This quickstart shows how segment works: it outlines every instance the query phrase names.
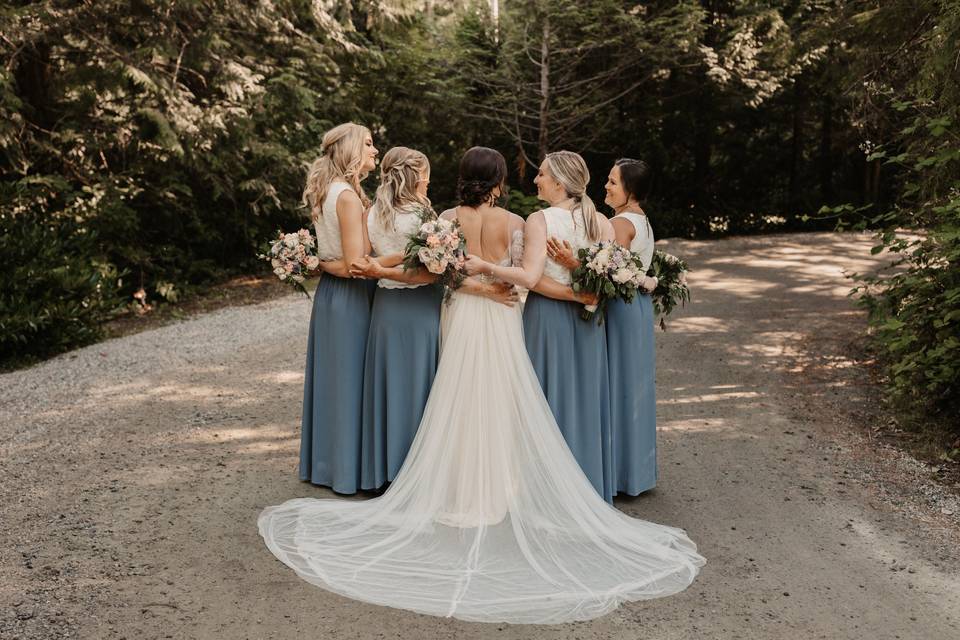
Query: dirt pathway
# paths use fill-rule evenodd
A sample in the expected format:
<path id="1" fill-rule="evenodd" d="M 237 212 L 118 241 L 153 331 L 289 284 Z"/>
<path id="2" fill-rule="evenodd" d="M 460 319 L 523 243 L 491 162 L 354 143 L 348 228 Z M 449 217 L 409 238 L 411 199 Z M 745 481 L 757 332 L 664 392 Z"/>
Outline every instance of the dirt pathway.
<path id="1" fill-rule="evenodd" d="M 672 598 L 629 604 L 594 622 L 545 627 L 470 624 L 362 604 L 326 592 L 301 581 L 265 549 L 256 530 L 259 509 L 294 497 L 331 495 L 296 480 L 303 354 L 310 305 L 296 296 L 226 311 L 88 347 L 0 380 L 0 638 L 417 638 L 583 638 L 705 638 L 946 639 L 960 637 L 960 561 L 956 558 L 958 518 L 929 500 L 891 491 L 861 436 L 844 428 L 844 406 L 865 400 L 857 375 L 814 377 L 802 361 L 863 331 L 863 317 L 845 297 L 850 285 L 841 271 L 864 271 L 877 261 L 868 257 L 869 236 L 821 234 L 662 243 L 691 262 L 695 302 L 671 318 L 668 333 L 657 333 L 661 479 L 655 492 L 616 505 L 633 515 L 686 529 L 709 561 L 692 588 Z M 829 367 L 842 372 L 846 361 L 830 355 Z"/>

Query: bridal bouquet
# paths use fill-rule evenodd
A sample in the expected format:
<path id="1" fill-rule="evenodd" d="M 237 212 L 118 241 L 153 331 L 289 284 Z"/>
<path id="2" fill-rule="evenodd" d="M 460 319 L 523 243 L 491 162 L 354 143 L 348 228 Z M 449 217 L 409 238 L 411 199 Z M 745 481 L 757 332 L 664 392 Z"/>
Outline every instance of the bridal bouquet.
<path id="1" fill-rule="evenodd" d="M 580 317 L 588 320 L 597 314 L 598 324 L 602 324 L 604 316 L 603 311 L 610 300 L 620 298 L 627 302 L 632 301 L 645 277 L 642 262 L 638 255 L 614 242 L 600 242 L 578 251 L 580 265 L 572 273 L 572 286 L 574 291 L 597 294 L 598 300 L 597 305 L 585 305 Z"/>
<path id="2" fill-rule="evenodd" d="M 303 285 L 308 272 L 316 269 L 319 265 L 320 260 L 316 255 L 316 242 L 308 229 L 301 229 L 294 233 L 286 233 L 278 231 L 277 238 L 266 245 L 262 253 L 257 257 L 270 262 L 274 273 L 281 281 L 293 286 L 309 298 L 309 294 Z"/>
<path id="3" fill-rule="evenodd" d="M 459 287 L 467 276 L 463 268 L 466 257 L 466 243 L 458 223 L 454 221 L 443 219 L 434 219 L 423 222 L 417 231 L 410 238 L 406 247 L 403 265 L 405 269 L 424 267 L 431 273 L 438 275 L 437 283 L 452 289 Z"/>
<path id="4" fill-rule="evenodd" d="M 688 265 L 681 258 L 655 249 L 650 267 L 649 275 L 656 277 L 658 281 L 657 289 L 651 294 L 655 311 L 660 317 L 660 328 L 665 331 L 665 324 L 664 317 L 670 314 L 677 304 L 683 305 L 690 300 L 690 292 L 687 282 Z"/>

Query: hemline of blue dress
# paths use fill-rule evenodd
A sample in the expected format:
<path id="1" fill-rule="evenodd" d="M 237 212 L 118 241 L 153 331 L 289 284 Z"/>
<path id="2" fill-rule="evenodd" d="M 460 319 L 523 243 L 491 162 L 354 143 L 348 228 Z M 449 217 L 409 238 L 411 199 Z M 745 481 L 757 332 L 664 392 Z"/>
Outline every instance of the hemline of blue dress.
<path id="1" fill-rule="evenodd" d="M 582 305 L 574 302 L 555 300 L 530 291 L 524 306 L 523 315 L 524 338 L 529 356 L 539 379 L 543 391 L 565 440 L 588 479 L 607 502 L 612 502 L 615 484 L 610 416 L 607 347 L 605 326 L 580 318 Z"/>
<path id="2" fill-rule="evenodd" d="M 425 285 L 414 288 L 378 288 L 374 299 L 365 356 L 363 392 L 361 489 L 376 491 L 395 478 L 404 461 L 418 428 L 436 373 L 439 357 L 440 315 L 443 293 L 439 286 Z"/>
<path id="3" fill-rule="evenodd" d="M 610 301 L 607 310 L 607 343 L 610 390 L 610 414 L 612 430 L 612 443 L 616 493 L 635 496 L 654 488 L 657 482 L 655 369 L 654 310 L 651 296 L 638 293 L 630 304 L 620 300 Z"/>
<path id="4" fill-rule="evenodd" d="M 352 495 L 360 486 L 361 454 L 362 397 L 365 355 L 375 281 L 340 277 L 324 273 L 315 291 L 311 316 L 306 359 L 302 416 L 299 476 L 301 480 L 328 487 L 339 493 Z"/>

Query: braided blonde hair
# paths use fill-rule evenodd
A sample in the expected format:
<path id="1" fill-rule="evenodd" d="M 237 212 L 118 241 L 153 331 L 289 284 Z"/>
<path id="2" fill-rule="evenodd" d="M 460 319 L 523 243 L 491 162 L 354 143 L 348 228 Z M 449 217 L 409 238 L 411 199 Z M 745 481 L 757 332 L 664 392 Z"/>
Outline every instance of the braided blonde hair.
<path id="1" fill-rule="evenodd" d="M 303 195 L 303 205 L 309 209 L 312 220 L 316 222 L 322 214 L 322 207 L 331 183 L 336 180 L 342 180 L 349 184 L 361 199 L 364 207 L 369 207 L 369 200 L 360 186 L 360 181 L 367 176 L 363 169 L 365 139 L 372 134 L 366 127 L 353 123 L 346 123 L 335 126 L 325 133 L 322 139 L 321 156 L 310 165 Z"/>
<path id="2" fill-rule="evenodd" d="M 573 198 L 576 203 L 572 211 L 580 210 L 584 220 L 588 239 L 592 242 L 600 240 L 603 231 L 597 218 L 597 210 L 593 201 L 585 192 L 590 179 L 588 168 L 584 160 L 579 154 L 569 151 L 559 151 L 546 154 L 545 159 L 549 173 L 564 189 L 568 197 Z"/>
<path id="3" fill-rule="evenodd" d="M 429 199 L 417 193 L 417 186 L 421 178 L 421 174 L 430 170 L 429 160 L 422 152 L 402 146 L 390 148 L 381 161 L 381 181 L 376 193 L 375 203 L 376 211 L 376 221 L 382 228 L 395 230 L 395 217 L 400 210 L 414 204 L 419 204 L 429 211 L 431 206 Z"/>

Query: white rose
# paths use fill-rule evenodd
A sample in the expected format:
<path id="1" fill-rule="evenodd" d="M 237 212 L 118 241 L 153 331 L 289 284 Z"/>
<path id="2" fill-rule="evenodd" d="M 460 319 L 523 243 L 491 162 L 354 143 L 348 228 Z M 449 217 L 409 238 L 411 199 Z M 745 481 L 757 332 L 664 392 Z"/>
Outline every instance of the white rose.
<path id="1" fill-rule="evenodd" d="M 594 259 L 595 264 L 602 269 L 606 269 L 609 265 L 611 257 L 609 248 L 604 248 L 599 251 L 596 255 Z"/>
<path id="2" fill-rule="evenodd" d="M 297 233 L 289 233 L 284 235 L 283 241 L 286 246 L 292 249 L 298 246 L 300 242 L 299 237 Z"/>
<path id="3" fill-rule="evenodd" d="M 309 256 L 304 261 L 305 265 L 308 269 L 312 270 L 316 269 L 319 265 L 320 261 L 318 257 L 314 256 Z"/>
<path id="4" fill-rule="evenodd" d="M 620 268 L 613 274 L 612 278 L 614 282 L 622 284 L 631 281 L 633 277 L 629 269 L 625 268 Z"/>
<path id="5" fill-rule="evenodd" d="M 274 259 L 271 259 L 271 266 L 276 269 L 277 268 L 282 266 L 282 261 L 276 258 L 272 258 Z"/>
<path id="6" fill-rule="evenodd" d="M 277 266 L 279 267 L 274 268 L 273 272 L 279 277 L 282 279 L 286 276 L 286 272 L 284 268 L 281 266 Z"/>

